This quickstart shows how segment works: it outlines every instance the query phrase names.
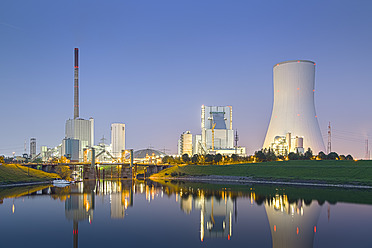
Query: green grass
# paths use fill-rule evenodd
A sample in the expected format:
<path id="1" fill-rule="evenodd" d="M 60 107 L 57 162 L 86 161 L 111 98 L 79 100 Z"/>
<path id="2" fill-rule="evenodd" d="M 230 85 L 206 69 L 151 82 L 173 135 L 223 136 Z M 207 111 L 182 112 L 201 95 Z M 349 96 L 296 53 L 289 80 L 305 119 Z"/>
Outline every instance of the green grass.
<path id="1" fill-rule="evenodd" d="M 55 178 L 60 178 L 60 176 L 56 174 L 52 173 L 43 172 L 43 171 L 30 168 L 29 171 L 29 176 L 28 173 L 28 169 L 27 167 L 15 164 L 4 164 L 0 165 L 0 185 L 12 184 L 17 183 L 35 182 L 39 182 L 51 180 Z"/>
<path id="2" fill-rule="evenodd" d="M 237 176 L 251 177 L 254 179 L 279 180 L 294 181 L 306 181 L 345 184 L 372 185 L 372 161 L 325 161 L 309 160 L 307 161 L 283 161 L 260 163 L 239 164 L 231 165 L 197 165 L 175 166 L 155 174 L 150 178 L 158 178 L 171 177 L 172 173 L 174 178 L 180 175 L 184 177 L 212 175 Z"/>

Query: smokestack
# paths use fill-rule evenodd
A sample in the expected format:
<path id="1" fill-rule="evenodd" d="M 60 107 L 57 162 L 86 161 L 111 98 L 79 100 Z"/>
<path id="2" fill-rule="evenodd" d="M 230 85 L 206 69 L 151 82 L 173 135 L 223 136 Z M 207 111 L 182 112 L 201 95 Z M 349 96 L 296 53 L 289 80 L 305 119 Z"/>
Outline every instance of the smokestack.
<path id="1" fill-rule="evenodd" d="M 75 55 L 74 74 L 74 119 L 80 118 L 79 117 L 79 79 L 79 72 L 78 59 L 78 55 L 79 49 L 77 48 L 75 48 L 74 53 L 75 51 Z"/>

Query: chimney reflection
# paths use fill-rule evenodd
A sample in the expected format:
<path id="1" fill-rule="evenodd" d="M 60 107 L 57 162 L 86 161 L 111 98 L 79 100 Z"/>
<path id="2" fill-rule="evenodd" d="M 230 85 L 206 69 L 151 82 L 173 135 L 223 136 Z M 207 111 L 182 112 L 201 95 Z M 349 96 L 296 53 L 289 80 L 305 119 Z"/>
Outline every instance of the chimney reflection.
<path id="1" fill-rule="evenodd" d="M 317 201 L 306 202 L 303 200 L 297 200 L 293 202 L 289 201 L 287 196 L 278 194 L 274 197 L 266 199 L 264 204 L 267 216 L 269 221 L 272 239 L 272 244 L 274 248 L 289 247 L 287 248 L 296 247 L 313 247 L 314 236 L 316 232 L 316 225 L 322 208 Z"/>
<path id="2" fill-rule="evenodd" d="M 70 186 L 70 193 L 69 197 L 65 200 L 65 215 L 66 219 L 73 221 L 73 247 L 76 248 L 78 247 L 78 223 L 82 221 L 88 220 L 90 224 L 93 219 L 93 214 L 95 202 L 94 187 L 95 189 L 95 181 L 90 181 L 81 183 Z"/>

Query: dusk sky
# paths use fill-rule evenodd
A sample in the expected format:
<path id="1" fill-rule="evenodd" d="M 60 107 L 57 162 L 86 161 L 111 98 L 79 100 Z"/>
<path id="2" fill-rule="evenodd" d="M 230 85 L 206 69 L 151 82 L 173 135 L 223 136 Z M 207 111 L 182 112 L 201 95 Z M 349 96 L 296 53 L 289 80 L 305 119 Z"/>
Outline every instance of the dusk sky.
<path id="1" fill-rule="evenodd" d="M 233 128 L 237 129 L 240 137 L 239 145 L 247 147 L 247 153 L 251 154 L 262 147 L 271 114 L 273 99 L 273 66 L 277 63 L 288 60 L 310 60 L 316 62 L 315 103 L 320 127 L 327 147 L 327 125 L 330 120 L 333 129 L 332 150 L 340 154 L 351 154 L 359 159 L 365 157 L 365 139 L 369 137 L 372 148 L 372 60 L 372 1 L 313 0 L 309 1 L 186 0 L 78 1 L 34 1 L 2 0 L 0 4 L 0 56 L 1 108 L 0 153 L 7 156 L 16 151 L 16 155 L 22 155 L 25 139 L 29 153 L 29 140 L 34 136 L 37 140 L 37 153 L 42 145 L 53 147 L 59 145 L 63 139 L 66 119 L 73 118 L 73 53 L 76 46 L 80 51 L 80 116 L 87 119 L 92 116 L 95 120 L 95 144 L 104 136 L 110 144 L 110 125 L 114 122 L 126 123 L 126 148 L 138 149 L 150 147 L 160 150 L 166 148 L 171 153 L 177 153 L 177 140 L 182 132 L 189 130 L 194 134 L 201 134 L 201 105 L 233 106 Z"/>

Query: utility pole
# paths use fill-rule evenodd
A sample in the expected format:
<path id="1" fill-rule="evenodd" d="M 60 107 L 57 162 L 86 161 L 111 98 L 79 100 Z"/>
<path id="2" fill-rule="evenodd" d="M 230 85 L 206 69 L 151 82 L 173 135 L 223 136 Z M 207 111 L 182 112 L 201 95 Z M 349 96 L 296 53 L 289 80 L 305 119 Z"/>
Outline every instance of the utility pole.
<path id="1" fill-rule="evenodd" d="M 328 132 L 328 141 L 327 150 L 327 154 L 331 153 L 331 125 L 329 121 Z"/>
<path id="2" fill-rule="evenodd" d="M 369 148 L 369 142 L 367 137 L 365 145 L 365 153 L 366 151 L 365 155 L 365 159 L 368 160 L 370 159 Z"/>

